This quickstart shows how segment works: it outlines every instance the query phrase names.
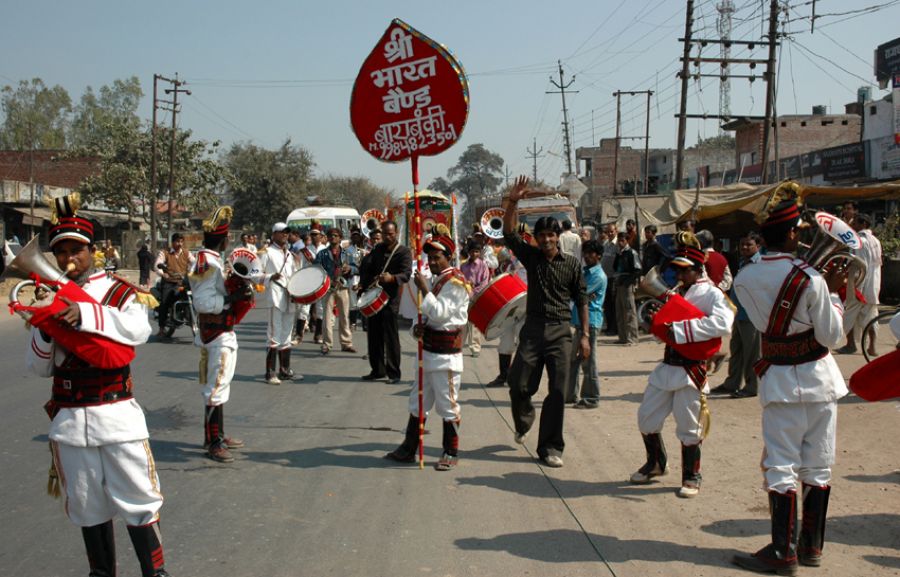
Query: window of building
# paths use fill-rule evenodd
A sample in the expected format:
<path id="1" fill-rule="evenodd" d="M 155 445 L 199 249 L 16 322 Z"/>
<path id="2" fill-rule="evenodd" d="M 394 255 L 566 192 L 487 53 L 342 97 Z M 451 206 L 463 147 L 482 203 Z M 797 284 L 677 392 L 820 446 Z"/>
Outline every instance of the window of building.
<path id="1" fill-rule="evenodd" d="M 787 128 L 787 123 L 784 121 L 781 122 L 781 127 L 785 128 L 786 126 Z"/>
<path id="2" fill-rule="evenodd" d="M 842 120 L 841 124 L 844 126 L 847 126 L 848 125 L 848 121 L 846 120 Z"/>
<path id="3" fill-rule="evenodd" d="M 822 126 L 828 126 L 833 124 L 835 122 L 832 120 L 822 120 L 821 123 Z"/>
<path id="4" fill-rule="evenodd" d="M 873 105 L 871 105 L 869 111 L 870 111 L 870 115 L 876 115 L 877 113 L 877 106 Z"/>
<path id="5" fill-rule="evenodd" d="M 801 121 L 801 127 L 805 127 L 807 126 L 807 122 L 805 121 Z"/>

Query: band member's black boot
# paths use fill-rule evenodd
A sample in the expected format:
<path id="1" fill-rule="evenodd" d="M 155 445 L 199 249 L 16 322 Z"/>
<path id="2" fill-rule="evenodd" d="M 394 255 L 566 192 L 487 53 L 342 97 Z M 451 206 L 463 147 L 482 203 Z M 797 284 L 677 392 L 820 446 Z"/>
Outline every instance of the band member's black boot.
<path id="1" fill-rule="evenodd" d="M 653 477 L 665 475 L 667 472 L 667 455 L 664 443 L 660 433 L 653 433 L 649 434 L 642 434 L 646 452 L 647 460 L 643 466 L 631 476 L 630 481 L 633 484 L 646 484 L 650 483 Z"/>
<path id="2" fill-rule="evenodd" d="M 116 577 L 116 560 L 113 524 L 111 520 L 101 524 L 89 527 L 82 527 L 82 532 L 90 567 L 89 577 Z"/>
<path id="3" fill-rule="evenodd" d="M 442 442 L 443 448 L 443 454 L 439 461 L 434 468 L 439 471 L 445 471 L 450 470 L 456 467 L 458 463 L 458 445 L 459 437 L 458 433 L 460 423 L 459 419 L 454 421 L 443 421 L 443 438 Z"/>
<path id="4" fill-rule="evenodd" d="M 224 434 L 224 424 L 223 407 L 221 405 L 212 407 L 206 406 L 207 431 L 208 445 L 206 445 L 208 455 L 212 460 L 223 463 L 230 463 L 234 461 L 234 457 L 230 452 Z M 243 445 L 242 441 L 237 442 Z"/>
<path id="5" fill-rule="evenodd" d="M 266 363 L 266 370 L 265 379 L 268 384 L 277 385 L 281 383 L 281 381 L 277 375 L 277 359 L 278 353 L 277 349 L 273 347 L 267 348 Z"/>
<path id="6" fill-rule="evenodd" d="M 323 343 L 323 319 L 317 318 L 315 321 L 314 342 L 318 344 Z"/>
<path id="7" fill-rule="evenodd" d="M 820 566 L 824 541 L 825 527 L 830 490 L 830 486 L 820 487 L 804 483 L 802 487 L 803 501 L 803 515 L 799 538 L 798 559 L 800 564 L 808 566 Z"/>
<path id="8" fill-rule="evenodd" d="M 686 445 L 682 444 L 682 486 L 676 493 L 678 497 L 685 498 L 691 498 L 696 496 L 699 492 L 702 478 L 700 473 L 701 459 L 701 443 L 694 445 Z"/>
<path id="9" fill-rule="evenodd" d="M 509 368 L 512 360 L 512 355 L 500 354 L 498 355 L 499 373 L 497 377 L 486 386 L 491 387 L 499 387 L 506 386 L 506 380 L 507 382 Z"/>
<path id="10" fill-rule="evenodd" d="M 404 441 L 394 450 L 386 454 L 384 458 L 398 462 L 409 463 L 414 463 L 419 440 L 419 421 L 418 416 L 410 415 L 408 421 Z"/>
<path id="11" fill-rule="evenodd" d="M 280 369 L 277 376 L 282 380 L 291 380 L 294 378 L 294 374 L 290 367 L 291 354 L 292 350 L 289 348 L 278 350 Z"/>
<path id="12" fill-rule="evenodd" d="M 760 573 L 774 573 L 780 575 L 796 575 L 798 567 L 797 548 L 797 495 L 794 490 L 784 494 L 769 490 L 769 500 L 772 529 L 772 542 L 754 554 L 748 555 L 734 555 L 733 562 L 737 565 L 748 570 Z"/>
<path id="13" fill-rule="evenodd" d="M 128 531 L 141 566 L 142 577 L 169 577 L 164 568 L 164 561 L 160 530 L 158 521 L 148 525 L 138 526 L 128 526 Z"/>

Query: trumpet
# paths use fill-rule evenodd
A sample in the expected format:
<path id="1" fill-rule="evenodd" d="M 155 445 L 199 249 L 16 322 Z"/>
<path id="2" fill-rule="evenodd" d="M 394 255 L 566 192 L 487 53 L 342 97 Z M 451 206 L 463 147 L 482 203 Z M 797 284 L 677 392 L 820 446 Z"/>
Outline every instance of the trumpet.
<path id="1" fill-rule="evenodd" d="M 816 212 L 815 219 L 818 227 L 812 241 L 809 245 L 801 245 L 802 251 L 798 253 L 798 257 L 804 260 L 811 266 L 821 273 L 829 269 L 837 267 L 848 271 L 848 291 L 851 291 L 862 284 L 867 273 L 867 263 L 850 251 L 860 249 L 863 243 L 856 232 L 846 223 L 833 215 L 826 212 Z"/>

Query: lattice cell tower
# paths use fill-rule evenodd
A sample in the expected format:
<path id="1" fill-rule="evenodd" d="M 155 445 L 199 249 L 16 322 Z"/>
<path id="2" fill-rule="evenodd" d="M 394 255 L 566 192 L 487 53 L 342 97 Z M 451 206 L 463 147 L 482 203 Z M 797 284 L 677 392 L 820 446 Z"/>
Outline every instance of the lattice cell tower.
<path id="1" fill-rule="evenodd" d="M 719 14 L 717 21 L 717 29 L 720 39 L 721 75 L 719 95 L 719 109 L 720 121 L 725 118 L 730 117 L 730 67 L 729 63 L 731 46 L 729 42 L 732 31 L 732 16 L 735 11 L 734 3 L 730 0 L 722 0 L 716 7 Z M 720 123 L 719 135 L 724 134 Z"/>

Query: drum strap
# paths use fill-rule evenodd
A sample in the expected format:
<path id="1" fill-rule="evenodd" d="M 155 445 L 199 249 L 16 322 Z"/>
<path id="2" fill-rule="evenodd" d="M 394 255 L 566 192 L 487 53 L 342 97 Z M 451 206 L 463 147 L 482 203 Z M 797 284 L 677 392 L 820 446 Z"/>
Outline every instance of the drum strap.
<path id="1" fill-rule="evenodd" d="M 811 344 L 807 335 L 810 331 L 788 337 L 787 332 L 797 308 L 800 294 L 808 285 L 810 281 L 808 276 L 800 267 L 795 265 L 784 281 L 771 311 L 767 330 L 761 335 L 762 343 L 762 358 L 754 364 L 754 370 L 758 377 L 762 377 L 771 365 L 795 365 L 824 357 L 828 350 L 812 338 Z"/>

